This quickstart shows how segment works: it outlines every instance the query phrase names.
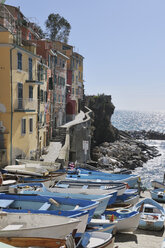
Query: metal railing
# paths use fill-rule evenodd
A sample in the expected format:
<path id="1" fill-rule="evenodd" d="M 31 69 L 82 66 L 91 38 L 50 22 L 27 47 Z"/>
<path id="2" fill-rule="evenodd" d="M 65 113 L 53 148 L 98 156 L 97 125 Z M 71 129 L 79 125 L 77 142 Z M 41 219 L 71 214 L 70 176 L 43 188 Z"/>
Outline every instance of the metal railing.
<path id="1" fill-rule="evenodd" d="M 32 110 L 37 111 L 37 100 L 35 100 L 31 98 L 25 98 L 27 99 L 21 98 L 19 98 L 15 100 L 14 105 L 14 110 L 18 110 L 22 111 L 21 110 L 25 111 L 28 110 Z"/>

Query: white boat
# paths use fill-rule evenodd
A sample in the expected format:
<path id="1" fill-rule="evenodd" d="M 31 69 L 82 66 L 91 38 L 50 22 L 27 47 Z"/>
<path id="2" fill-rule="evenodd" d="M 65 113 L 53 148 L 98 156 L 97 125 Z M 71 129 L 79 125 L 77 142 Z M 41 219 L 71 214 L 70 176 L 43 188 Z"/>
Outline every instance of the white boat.
<path id="1" fill-rule="evenodd" d="M 140 211 L 139 210 L 141 207 L 142 213 L 139 223 L 139 228 L 142 229 L 157 231 L 161 230 L 163 228 L 165 219 L 165 211 L 163 207 L 155 201 L 149 198 L 147 198 L 138 203 L 133 207 L 133 211 L 134 210 Z"/>
<path id="2" fill-rule="evenodd" d="M 41 176 L 48 175 L 49 173 L 47 169 L 43 167 L 42 167 L 38 164 L 24 164 L 20 165 L 9 165 L 4 168 L 4 170 L 10 173 L 21 174 L 35 176 Z"/>
<path id="3" fill-rule="evenodd" d="M 96 223 L 96 227 L 98 224 L 100 219 L 100 226 L 101 224 L 104 230 L 105 228 L 105 231 L 109 224 L 114 224 L 115 226 L 114 228 L 116 232 L 133 232 L 137 229 L 139 222 L 141 214 L 140 212 L 134 211 L 127 209 L 121 209 L 116 211 L 112 211 L 107 209 L 104 213 L 104 214 L 105 215 L 96 217 L 97 221 L 95 221 Z M 92 224 L 94 225 L 94 221 Z M 92 220 L 93 222 L 93 219 Z"/>
<path id="4" fill-rule="evenodd" d="M 1 225 L 0 226 L 0 237 L 33 237 L 50 238 L 65 239 L 65 237 L 71 233 L 75 229 L 77 229 L 77 227 L 80 222 L 81 221 L 77 218 L 70 218 L 61 216 L 45 214 L 20 213 L 12 213 L 0 212 Z"/>
<path id="5" fill-rule="evenodd" d="M 16 163 L 17 161 L 18 165 L 25 164 L 37 164 L 46 169 L 50 172 L 56 171 L 60 169 L 61 165 L 62 164 L 55 162 L 57 163 L 49 162 L 40 161 L 30 160 L 20 159 L 16 159 Z"/>
<path id="6" fill-rule="evenodd" d="M 66 183 L 67 184 L 61 184 L 59 185 L 58 183 L 53 186 L 55 187 L 52 187 L 49 189 L 51 192 L 62 193 L 81 194 L 90 195 L 88 194 L 95 195 L 103 195 L 112 194 L 116 192 L 116 190 L 110 188 L 106 188 L 99 186 L 94 187 L 89 185 L 89 186 L 87 185 L 79 184 L 79 187 L 75 181 L 75 184 L 73 183 L 70 185 Z"/>
<path id="7" fill-rule="evenodd" d="M 158 202 L 165 203 L 165 189 L 161 188 L 156 188 L 158 189 L 151 190 L 150 192 L 152 199 Z"/>
<path id="8" fill-rule="evenodd" d="M 158 181 L 156 180 L 152 180 L 151 183 L 152 187 L 156 189 L 160 188 L 165 189 L 165 183 L 163 182 Z"/>
<path id="9" fill-rule="evenodd" d="M 114 246 L 114 239 L 113 235 L 109 233 L 99 232 L 85 232 L 84 237 L 81 243 L 81 247 L 84 248 L 113 248 Z"/>
<path id="10" fill-rule="evenodd" d="M 164 237 L 162 244 L 161 243 L 161 248 L 165 248 L 165 239 Z"/>
<path id="11" fill-rule="evenodd" d="M 56 187 L 74 189 L 74 188 L 83 189 L 90 189 L 92 195 L 97 189 L 98 191 L 103 190 L 108 193 L 110 193 L 110 190 L 117 191 L 117 196 L 121 196 L 126 191 L 127 185 L 126 183 L 108 182 L 96 182 L 81 180 L 75 180 L 68 179 L 59 181 L 55 186 Z"/>
<path id="12" fill-rule="evenodd" d="M 2 184 L 0 186 L 0 193 L 3 192 L 7 192 L 8 191 L 10 186 L 15 185 L 17 183 L 16 180 L 3 180 Z"/>

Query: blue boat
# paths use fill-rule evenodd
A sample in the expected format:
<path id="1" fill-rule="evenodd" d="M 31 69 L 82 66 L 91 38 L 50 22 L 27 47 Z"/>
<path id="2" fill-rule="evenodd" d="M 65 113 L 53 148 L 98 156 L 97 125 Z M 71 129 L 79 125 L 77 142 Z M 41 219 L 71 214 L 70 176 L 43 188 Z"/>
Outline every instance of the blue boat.
<path id="1" fill-rule="evenodd" d="M 84 180 L 84 179 L 89 181 L 90 180 L 98 182 L 118 182 L 123 182 L 127 183 L 129 187 L 134 188 L 137 183 L 139 177 L 138 175 L 128 174 L 119 174 L 105 173 L 100 171 L 88 170 L 80 168 L 78 168 L 76 174 L 69 174 L 65 177 L 68 179 L 80 180 L 80 179 Z"/>
<path id="2" fill-rule="evenodd" d="M 63 213 L 60 211 L 65 211 L 70 212 L 71 216 L 75 213 L 75 209 L 77 211 L 88 211 L 88 221 L 89 223 L 94 213 L 97 206 L 98 206 L 98 202 L 85 200 L 68 198 L 56 197 L 43 196 L 37 195 L 9 194 L 1 193 L 0 196 L 0 208 L 4 211 L 15 212 L 20 212 L 43 213 L 52 214 Z"/>
<path id="3" fill-rule="evenodd" d="M 163 188 L 160 188 L 152 190 L 150 192 L 152 199 L 158 202 L 165 203 L 165 189 Z"/>
<path id="4" fill-rule="evenodd" d="M 71 180 L 69 179 L 65 180 L 61 180 L 55 184 L 54 188 L 64 188 L 69 190 L 77 188 L 77 191 L 80 190 L 80 189 L 85 191 L 86 190 L 91 194 L 96 194 L 96 190 L 98 195 L 100 191 L 100 194 L 110 193 L 114 191 L 114 190 L 117 191 L 117 196 L 122 195 L 125 191 L 127 187 L 127 185 L 126 183 L 106 182 L 96 182 L 84 180 Z"/>
<path id="5" fill-rule="evenodd" d="M 97 201 L 99 203 L 95 210 L 94 214 L 101 214 L 105 211 L 106 207 L 114 203 L 116 199 L 117 195 L 117 193 L 116 191 L 111 194 L 100 195 L 80 194 L 65 193 L 65 191 L 59 192 L 54 192 L 53 188 L 47 188 L 41 183 L 31 183 L 27 184 L 22 184 L 12 185 L 9 190 L 11 194 L 12 193 L 17 192 L 21 194 L 34 194 L 45 195 L 51 197 L 57 197 L 72 198 L 76 199 Z"/>
<path id="6" fill-rule="evenodd" d="M 139 211 L 140 209 L 142 210 L 142 214 L 140 220 L 138 228 L 143 229 L 155 231 L 159 231 L 163 228 L 165 219 L 165 211 L 163 207 L 160 204 L 153 200 L 149 198 L 147 198 L 137 203 L 133 208 L 133 210 Z"/>

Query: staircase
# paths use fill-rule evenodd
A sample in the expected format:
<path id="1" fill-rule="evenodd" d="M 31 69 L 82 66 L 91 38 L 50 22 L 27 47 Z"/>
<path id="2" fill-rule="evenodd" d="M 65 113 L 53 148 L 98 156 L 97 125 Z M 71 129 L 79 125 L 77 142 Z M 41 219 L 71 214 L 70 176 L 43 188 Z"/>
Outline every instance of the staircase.
<path id="1" fill-rule="evenodd" d="M 51 140 L 51 141 L 56 142 L 61 142 L 62 143 L 62 147 L 65 143 L 66 133 L 66 128 L 58 127 L 60 128 L 55 129 L 54 135 Z"/>

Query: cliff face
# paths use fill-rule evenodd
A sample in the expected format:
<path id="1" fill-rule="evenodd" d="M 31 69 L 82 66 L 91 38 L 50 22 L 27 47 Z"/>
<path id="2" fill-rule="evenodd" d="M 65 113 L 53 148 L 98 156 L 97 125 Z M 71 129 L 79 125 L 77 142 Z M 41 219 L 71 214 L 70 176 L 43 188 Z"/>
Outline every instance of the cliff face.
<path id="1" fill-rule="evenodd" d="M 118 139 L 118 134 L 119 136 L 118 130 L 112 126 L 111 121 L 111 117 L 113 113 L 115 108 L 111 100 L 111 96 L 102 94 L 103 95 L 93 96 L 86 96 L 85 99 L 85 104 L 93 111 L 94 115 L 92 126 L 93 130 L 92 143 L 92 148 L 97 145 L 99 145 L 104 142 L 113 142 Z"/>

